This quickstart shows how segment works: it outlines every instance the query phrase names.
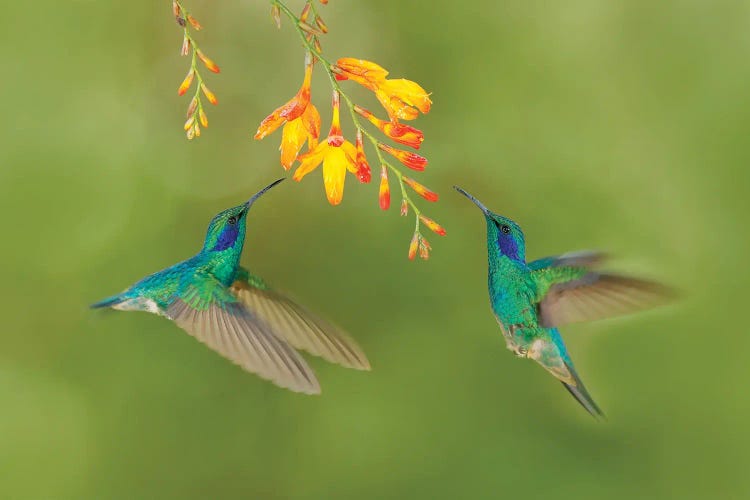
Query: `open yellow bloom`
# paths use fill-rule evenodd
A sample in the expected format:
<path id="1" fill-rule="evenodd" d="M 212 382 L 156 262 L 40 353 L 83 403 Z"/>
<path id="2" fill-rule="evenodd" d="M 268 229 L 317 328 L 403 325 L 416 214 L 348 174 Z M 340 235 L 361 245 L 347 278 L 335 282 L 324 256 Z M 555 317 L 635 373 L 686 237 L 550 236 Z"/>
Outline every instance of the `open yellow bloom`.
<path id="1" fill-rule="evenodd" d="M 328 201 L 333 205 L 337 205 L 342 201 L 346 171 L 356 174 L 358 170 L 356 162 L 357 150 L 352 143 L 344 139 L 340 125 L 339 108 L 339 95 L 335 91 L 333 102 L 333 116 L 331 128 L 327 139 L 319 144 L 310 151 L 297 157 L 301 163 L 293 175 L 294 180 L 299 181 L 322 163 L 324 184 Z"/>
<path id="2" fill-rule="evenodd" d="M 320 115 L 313 103 L 309 103 L 302 115 L 295 119 L 287 122 L 283 127 L 280 147 L 281 155 L 281 164 L 288 171 L 296 159 L 300 150 L 306 141 L 309 141 L 309 149 L 312 150 L 317 146 L 320 133 Z"/>
<path id="3" fill-rule="evenodd" d="M 340 58 L 335 68 L 337 80 L 343 80 L 350 79 L 372 90 L 393 121 L 415 119 L 421 111 L 424 115 L 429 112 L 432 103 L 427 92 L 418 83 L 405 79 L 387 79 L 388 71 L 373 62 L 354 58 Z"/>
<path id="4" fill-rule="evenodd" d="M 262 121 L 258 128 L 254 138 L 260 140 L 277 129 L 281 125 L 297 119 L 303 114 L 310 103 L 311 91 L 311 82 L 313 65 L 311 61 L 306 64 L 304 82 L 295 96 L 285 104 L 275 110 Z"/>

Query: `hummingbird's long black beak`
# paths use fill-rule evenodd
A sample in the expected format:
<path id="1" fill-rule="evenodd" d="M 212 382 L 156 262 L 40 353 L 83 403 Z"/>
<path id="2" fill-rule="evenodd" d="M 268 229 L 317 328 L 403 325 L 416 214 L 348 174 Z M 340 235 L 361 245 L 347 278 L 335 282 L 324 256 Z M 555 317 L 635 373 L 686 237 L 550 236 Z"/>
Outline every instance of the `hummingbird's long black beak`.
<path id="1" fill-rule="evenodd" d="M 266 192 L 278 184 L 285 180 L 284 178 L 280 178 L 264 188 L 252 196 L 244 205 L 247 211 L 252 204 L 261 196 Z"/>
<path id="2" fill-rule="evenodd" d="M 478 200 L 473 196 L 460 187 L 454 185 L 453 187 L 460 193 L 467 197 L 469 199 L 477 206 L 486 214 L 490 213 L 490 211 Z"/>

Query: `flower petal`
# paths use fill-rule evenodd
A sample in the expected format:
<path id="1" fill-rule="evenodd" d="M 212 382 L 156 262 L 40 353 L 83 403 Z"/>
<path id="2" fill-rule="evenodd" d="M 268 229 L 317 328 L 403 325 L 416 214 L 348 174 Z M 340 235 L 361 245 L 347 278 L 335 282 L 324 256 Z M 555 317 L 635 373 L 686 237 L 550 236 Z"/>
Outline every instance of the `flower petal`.
<path id="1" fill-rule="evenodd" d="M 327 143 L 324 141 L 317 145 L 313 150 L 301 155 L 297 158 L 301 163 L 294 173 L 292 178 L 296 181 L 299 181 L 306 175 L 316 168 L 320 164 L 323 159 L 328 147 Z"/>
<path id="2" fill-rule="evenodd" d="M 329 203 L 333 205 L 338 205 L 341 201 L 343 197 L 343 192 L 348 160 L 346 154 L 342 148 L 338 147 L 328 147 L 323 163 L 323 176 L 326 193 Z"/>
<path id="3" fill-rule="evenodd" d="M 296 159 L 299 152 L 308 137 L 308 133 L 305 129 L 302 119 L 298 119 L 287 122 L 284 126 L 282 132 L 282 137 L 280 147 L 281 155 L 280 160 L 281 164 L 285 170 L 289 170 Z"/>
<path id="4" fill-rule="evenodd" d="M 429 95 L 418 83 L 405 79 L 392 79 L 381 82 L 379 88 L 385 93 L 392 97 L 398 98 L 406 104 L 415 107 L 425 114 L 429 112 L 431 107 L 432 102 L 429 97 Z"/>

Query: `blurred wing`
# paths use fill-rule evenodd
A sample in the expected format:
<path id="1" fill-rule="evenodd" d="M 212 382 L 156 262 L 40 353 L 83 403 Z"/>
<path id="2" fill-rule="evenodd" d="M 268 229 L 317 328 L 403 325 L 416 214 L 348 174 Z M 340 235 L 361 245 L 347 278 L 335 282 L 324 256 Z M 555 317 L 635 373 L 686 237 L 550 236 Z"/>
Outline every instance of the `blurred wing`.
<path id="1" fill-rule="evenodd" d="M 281 294 L 263 287 L 256 286 L 240 276 L 231 287 L 231 291 L 251 313 L 258 316 L 273 332 L 296 348 L 321 357 L 328 361 L 350 368 L 365 370 L 370 370 L 369 361 L 359 346 L 347 334 L 327 322 L 322 320 Z"/>
<path id="2" fill-rule="evenodd" d="M 538 316 L 540 325 L 548 328 L 575 322 L 590 321 L 634 312 L 667 302 L 674 294 L 666 287 L 654 282 L 611 274 L 588 272 L 579 279 L 553 284 L 538 306 Z"/>
<path id="3" fill-rule="evenodd" d="M 563 266 L 591 268 L 599 264 L 605 260 L 606 256 L 604 253 L 596 251 L 579 251 L 567 253 L 562 255 L 545 257 L 531 262 L 526 265 L 533 271 L 548 267 L 559 267 Z"/>
<path id="4" fill-rule="evenodd" d="M 166 313 L 175 323 L 201 342 L 246 370 L 292 391 L 313 394 L 320 394 L 320 387 L 312 370 L 296 351 L 284 341 L 278 338 L 260 321 L 242 306 L 218 281 L 209 291 L 199 291 L 195 288 L 190 288 L 167 308 Z"/>

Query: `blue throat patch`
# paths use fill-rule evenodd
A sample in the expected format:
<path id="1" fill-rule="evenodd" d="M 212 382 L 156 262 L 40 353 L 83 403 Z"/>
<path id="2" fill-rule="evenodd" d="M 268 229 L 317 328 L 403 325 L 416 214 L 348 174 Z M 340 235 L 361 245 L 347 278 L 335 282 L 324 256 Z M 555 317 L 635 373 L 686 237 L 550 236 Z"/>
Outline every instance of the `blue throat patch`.
<path id="1" fill-rule="evenodd" d="M 519 260 L 518 251 L 518 246 L 516 241 L 512 234 L 503 234 L 502 232 L 498 232 L 498 245 L 502 254 L 513 260 L 517 261 Z"/>
<path id="2" fill-rule="evenodd" d="M 237 239 L 238 235 L 238 224 L 228 225 L 224 227 L 217 241 L 212 250 L 215 251 L 222 251 L 234 245 Z"/>

